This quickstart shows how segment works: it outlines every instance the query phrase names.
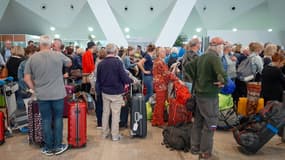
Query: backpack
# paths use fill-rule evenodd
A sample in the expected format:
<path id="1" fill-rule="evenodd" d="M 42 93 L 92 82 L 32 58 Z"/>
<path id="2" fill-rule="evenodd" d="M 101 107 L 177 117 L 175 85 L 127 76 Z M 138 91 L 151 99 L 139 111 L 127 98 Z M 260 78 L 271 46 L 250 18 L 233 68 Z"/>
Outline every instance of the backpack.
<path id="1" fill-rule="evenodd" d="M 236 86 L 234 82 L 233 83 L 233 79 L 232 81 L 229 77 L 227 80 L 227 84 L 222 88 L 221 93 L 224 94 L 232 94 L 235 90 Z"/>
<path id="2" fill-rule="evenodd" d="M 240 63 L 237 69 L 237 77 L 239 80 L 247 82 L 255 78 L 255 74 L 257 73 L 254 73 L 252 65 L 253 65 L 252 62 L 252 58 L 254 57 L 248 57 Z"/>
<path id="3" fill-rule="evenodd" d="M 192 123 L 181 123 L 175 126 L 169 126 L 164 129 L 162 133 L 163 137 L 163 141 L 162 145 L 164 145 L 167 147 L 165 148 L 170 148 L 170 150 L 184 150 L 182 151 L 187 152 L 190 150 L 191 142 L 191 135 Z"/>
<path id="4" fill-rule="evenodd" d="M 172 65 L 173 64 L 177 62 L 177 57 L 173 57 L 172 55 L 169 56 L 168 65 L 169 69 Z"/>

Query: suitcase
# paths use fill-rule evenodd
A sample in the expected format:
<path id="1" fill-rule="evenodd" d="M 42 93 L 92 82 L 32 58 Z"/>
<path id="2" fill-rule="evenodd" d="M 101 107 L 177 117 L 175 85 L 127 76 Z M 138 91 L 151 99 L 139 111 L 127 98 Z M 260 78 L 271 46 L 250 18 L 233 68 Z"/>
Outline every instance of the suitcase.
<path id="1" fill-rule="evenodd" d="M 28 103 L 28 122 L 29 134 L 29 144 L 36 144 L 41 146 L 45 143 L 44 142 L 42 127 L 42 122 L 40 114 L 39 109 L 38 103 L 36 101 L 30 100 Z"/>
<path id="2" fill-rule="evenodd" d="M 131 116 L 130 114 L 131 119 L 130 123 L 131 131 L 131 136 L 136 137 L 142 137 L 142 138 L 146 137 L 147 133 L 147 120 L 146 107 L 144 99 L 144 95 L 141 93 L 137 93 L 132 96 L 131 111 Z"/>
<path id="3" fill-rule="evenodd" d="M 5 141 L 5 119 L 4 114 L 1 110 L 0 113 L 0 145 L 4 143 Z"/>
<path id="4" fill-rule="evenodd" d="M 169 113 L 168 122 L 168 126 L 174 126 L 180 123 L 187 123 L 192 121 L 192 112 L 188 111 L 185 105 L 180 104 L 173 98 L 169 98 Z"/>
<path id="5" fill-rule="evenodd" d="M 74 148 L 83 147 L 86 145 L 87 139 L 87 124 L 86 120 L 87 112 L 87 107 L 86 102 L 82 101 L 72 101 L 67 104 L 69 104 L 68 121 L 68 142 L 69 146 Z"/>

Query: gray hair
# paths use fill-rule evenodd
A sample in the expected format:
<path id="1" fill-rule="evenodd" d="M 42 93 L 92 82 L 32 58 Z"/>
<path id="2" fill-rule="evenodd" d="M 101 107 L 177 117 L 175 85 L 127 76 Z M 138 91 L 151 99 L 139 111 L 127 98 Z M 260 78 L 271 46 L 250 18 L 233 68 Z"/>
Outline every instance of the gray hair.
<path id="1" fill-rule="evenodd" d="M 107 54 L 116 54 L 117 50 L 117 46 L 115 44 L 111 43 L 110 43 L 106 45 L 106 50 Z"/>
<path id="2" fill-rule="evenodd" d="M 62 44 L 63 44 L 62 40 L 58 38 L 56 38 L 52 41 L 58 41 Z"/>
<path id="3" fill-rule="evenodd" d="M 40 35 L 40 40 L 39 41 L 40 45 L 51 45 L 51 40 L 49 36 L 47 35 L 42 35 L 41 37 Z"/>
<path id="4" fill-rule="evenodd" d="M 190 40 L 188 44 L 190 46 L 188 47 L 193 47 L 199 44 L 200 42 L 199 38 L 194 38 Z"/>

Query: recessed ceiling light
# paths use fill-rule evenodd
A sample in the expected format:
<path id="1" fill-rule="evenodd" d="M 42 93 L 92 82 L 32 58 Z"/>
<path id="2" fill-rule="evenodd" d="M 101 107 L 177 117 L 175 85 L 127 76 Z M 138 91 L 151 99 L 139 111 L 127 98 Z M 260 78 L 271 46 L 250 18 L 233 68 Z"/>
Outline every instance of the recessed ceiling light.
<path id="1" fill-rule="evenodd" d="M 202 28 L 198 27 L 200 28 L 196 28 L 196 32 L 198 32 L 198 33 L 202 31 Z"/>
<path id="2" fill-rule="evenodd" d="M 127 34 L 130 30 L 127 26 L 124 30 Z"/>
<path id="3" fill-rule="evenodd" d="M 91 33 L 94 29 L 92 27 L 88 27 L 88 29 Z"/>
<path id="4" fill-rule="evenodd" d="M 60 38 L 60 35 L 59 34 L 55 34 L 54 37 L 56 38 Z"/>
<path id="5" fill-rule="evenodd" d="M 130 35 L 126 35 L 126 38 L 129 39 L 130 37 Z"/>
<path id="6" fill-rule="evenodd" d="M 272 32 L 274 30 L 270 28 L 269 30 L 268 28 L 268 32 Z"/>
<path id="7" fill-rule="evenodd" d="M 96 36 L 92 34 L 91 37 L 93 39 L 97 38 L 96 37 Z"/>
<path id="8" fill-rule="evenodd" d="M 232 30 L 233 32 L 237 32 L 239 30 L 237 28 L 233 28 Z"/>
<path id="9" fill-rule="evenodd" d="M 197 35 L 193 35 L 192 39 L 193 38 L 198 38 L 198 36 Z"/>
<path id="10" fill-rule="evenodd" d="M 50 27 L 51 32 L 52 31 L 55 31 L 55 27 Z"/>

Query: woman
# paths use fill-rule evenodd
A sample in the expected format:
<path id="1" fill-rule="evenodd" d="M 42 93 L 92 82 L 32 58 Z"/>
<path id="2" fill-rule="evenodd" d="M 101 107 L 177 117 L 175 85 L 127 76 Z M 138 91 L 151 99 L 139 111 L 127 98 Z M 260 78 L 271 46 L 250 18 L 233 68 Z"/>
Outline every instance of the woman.
<path id="1" fill-rule="evenodd" d="M 14 78 L 14 81 L 18 83 L 18 68 L 21 62 L 24 61 L 24 56 L 25 52 L 23 48 L 19 46 L 16 46 L 11 49 L 11 56 L 7 62 L 6 65 L 8 72 L 8 76 L 10 76 Z M 21 95 L 19 90 L 15 92 L 16 99 L 17 101 L 17 105 L 18 109 L 25 110 L 25 107 L 24 102 Z"/>
<path id="2" fill-rule="evenodd" d="M 265 66 L 269 65 L 272 61 L 272 57 L 274 53 L 277 53 L 277 45 L 273 44 L 268 44 L 264 50 L 264 54 L 263 52 L 264 56 L 263 58 L 264 66 Z"/>
<path id="3" fill-rule="evenodd" d="M 18 79 L 19 89 L 21 93 L 25 93 L 29 89 L 25 82 L 24 81 L 24 75 L 25 65 L 27 61 L 27 59 L 31 56 L 36 52 L 37 48 L 33 46 L 28 46 L 25 50 L 25 54 L 26 58 L 25 60 L 21 62 L 18 68 Z M 26 96 L 22 94 L 23 98 L 28 97 Z"/>
<path id="4" fill-rule="evenodd" d="M 156 126 L 161 127 L 164 125 L 164 121 L 163 117 L 164 113 L 164 108 L 167 95 L 167 91 L 169 80 L 176 81 L 174 80 L 178 80 L 178 79 L 173 73 L 169 72 L 168 66 L 164 63 L 164 59 L 166 55 L 166 53 L 165 48 L 159 48 L 157 57 L 154 63 L 153 71 L 154 81 L 154 87 L 156 95 L 156 103 L 154 109 L 153 117 L 152 122 L 152 126 Z"/>
<path id="5" fill-rule="evenodd" d="M 155 45 L 153 44 L 149 44 L 147 47 L 147 52 L 144 56 L 138 63 L 138 65 L 142 72 L 143 76 L 143 81 L 146 87 L 147 92 L 145 98 L 145 102 L 147 102 L 150 96 L 151 97 L 153 93 L 153 73 L 152 75 L 153 63 L 152 58 L 155 52 Z"/>
<path id="6" fill-rule="evenodd" d="M 285 77 L 281 69 L 284 65 L 284 57 L 281 55 L 277 53 L 275 53 L 272 57 L 272 62 L 266 66 L 265 67 L 262 72 L 262 90 L 261 92 L 265 102 L 272 100 L 277 100 L 281 102 L 282 102 L 282 93 L 284 89 L 283 86 L 285 83 Z"/>
<path id="7" fill-rule="evenodd" d="M 95 97 L 96 109 L 97 124 L 97 128 L 100 129 L 102 128 L 102 122 L 103 106 L 102 94 L 99 90 L 98 92 L 99 87 L 97 86 L 95 86 L 96 94 L 95 93 L 96 99 Z M 107 54 L 105 49 L 103 48 L 101 48 L 98 53 L 95 64 L 95 73 L 94 71 L 95 77 L 95 84 L 98 84 L 96 83 L 97 73 L 97 67 L 100 62 L 105 58 Z"/>
<path id="8" fill-rule="evenodd" d="M 129 46 L 127 50 L 126 56 L 123 57 L 123 61 L 126 69 L 130 71 L 132 74 L 132 75 L 136 75 L 137 69 L 135 68 L 137 64 L 132 61 L 131 58 L 132 57 L 134 57 L 135 49 L 131 46 Z"/>

